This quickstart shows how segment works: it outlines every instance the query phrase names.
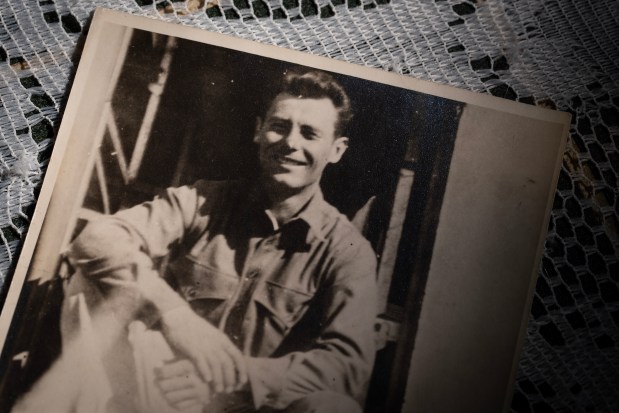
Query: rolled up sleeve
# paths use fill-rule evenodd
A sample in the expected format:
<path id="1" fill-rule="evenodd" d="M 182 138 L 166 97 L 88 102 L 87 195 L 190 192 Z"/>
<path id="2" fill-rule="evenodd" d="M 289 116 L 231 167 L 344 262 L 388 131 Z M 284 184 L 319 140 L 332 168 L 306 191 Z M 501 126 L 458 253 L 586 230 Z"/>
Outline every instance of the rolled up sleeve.
<path id="1" fill-rule="evenodd" d="M 205 187 L 186 186 L 169 189 L 153 200 L 89 222 L 80 234 L 71 244 L 67 255 L 70 262 L 82 276 L 93 282 L 101 289 L 106 297 L 113 291 L 121 295 L 128 286 L 143 288 L 139 292 L 162 313 L 187 303 L 165 283 L 154 269 L 153 262 L 167 255 L 173 245 L 180 243 L 188 233 L 192 231 L 196 214 L 205 197 L 199 190 Z M 145 278 L 140 283 L 136 283 L 137 274 Z"/>

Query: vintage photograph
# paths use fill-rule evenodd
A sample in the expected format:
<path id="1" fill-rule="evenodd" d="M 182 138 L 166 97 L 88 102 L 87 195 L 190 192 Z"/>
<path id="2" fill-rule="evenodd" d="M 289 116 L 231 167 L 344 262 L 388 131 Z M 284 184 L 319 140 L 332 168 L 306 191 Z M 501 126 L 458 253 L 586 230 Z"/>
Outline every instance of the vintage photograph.
<path id="1" fill-rule="evenodd" d="M 0 364 L 0 412 L 358 412 L 411 411 L 420 390 L 438 391 L 443 385 L 412 372 L 423 367 L 425 345 L 440 331 L 456 332 L 449 322 L 467 328 L 456 313 L 476 314 L 465 306 L 483 303 L 485 293 L 473 297 L 449 280 L 465 278 L 469 286 L 482 279 L 498 285 L 491 263 L 503 262 L 501 256 L 473 250 L 497 239 L 488 226 L 502 233 L 503 251 L 519 263 L 502 272 L 508 282 L 491 290 L 503 300 L 505 314 L 496 321 L 506 345 L 491 337 L 497 357 L 453 339 L 433 342 L 449 364 L 464 353 L 475 361 L 485 354 L 505 388 L 491 397 L 496 405 L 504 404 L 527 304 L 566 126 L 565 117 L 495 109 L 495 101 L 476 106 L 456 93 L 451 97 L 398 83 L 396 75 L 360 68 L 361 77 L 345 64 L 266 47 L 222 37 L 209 37 L 197 30 L 106 12 L 95 17 L 65 114 L 38 208 L 43 208 L 34 222 L 11 288 L 12 310 L 2 312 L 6 329 Z M 516 209 L 489 212 L 465 199 L 468 195 L 488 206 L 497 198 Z M 475 231 L 488 235 L 487 241 L 470 242 L 462 223 L 475 223 Z M 514 147 L 492 149 L 502 139 Z M 507 245 L 528 238 L 534 245 Z M 436 374 L 449 373 L 443 366 L 433 365 Z M 535 148 L 526 139 L 545 140 Z"/>

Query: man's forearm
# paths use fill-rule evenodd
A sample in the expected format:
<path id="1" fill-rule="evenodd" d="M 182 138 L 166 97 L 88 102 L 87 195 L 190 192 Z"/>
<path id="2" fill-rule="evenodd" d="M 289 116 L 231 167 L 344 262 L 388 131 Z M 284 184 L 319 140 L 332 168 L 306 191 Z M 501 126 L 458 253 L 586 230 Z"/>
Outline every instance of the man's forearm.
<path id="1" fill-rule="evenodd" d="M 179 307 L 189 307 L 189 305 L 164 279 L 159 276 L 159 273 L 151 268 L 137 268 L 136 281 L 139 294 L 144 301 L 152 305 L 156 310 L 159 317 Z"/>
<path id="2" fill-rule="evenodd" d="M 364 360 L 360 357 L 352 357 L 341 354 L 338 350 L 316 349 L 305 352 L 292 353 L 280 358 L 246 358 L 250 386 L 255 408 L 259 409 L 264 406 L 277 409 L 284 409 L 291 403 L 312 393 L 323 391 L 330 391 L 342 394 L 357 399 L 362 395 L 368 382 L 372 364 L 372 360 Z"/>

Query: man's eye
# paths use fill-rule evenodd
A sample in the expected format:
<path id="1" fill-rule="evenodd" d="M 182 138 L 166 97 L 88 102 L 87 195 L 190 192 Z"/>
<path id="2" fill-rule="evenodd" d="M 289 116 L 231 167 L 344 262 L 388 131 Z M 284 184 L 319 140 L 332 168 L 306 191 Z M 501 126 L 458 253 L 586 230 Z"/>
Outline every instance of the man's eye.
<path id="1" fill-rule="evenodd" d="M 287 133 L 289 128 L 288 124 L 287 124 L 283 122 L 273 122 L 275 123 L 271 123 L 269 128 L 270 130 L 279 134 L 285 134 Z"/>
<path id="2" fill-rule="evenodd" d="M 305 139 L 310 140 L 315 140 L 319 138 L 318 134 L 316 132 L 313 128 L 309 127 L 301 127 L 301 133 Z"/>

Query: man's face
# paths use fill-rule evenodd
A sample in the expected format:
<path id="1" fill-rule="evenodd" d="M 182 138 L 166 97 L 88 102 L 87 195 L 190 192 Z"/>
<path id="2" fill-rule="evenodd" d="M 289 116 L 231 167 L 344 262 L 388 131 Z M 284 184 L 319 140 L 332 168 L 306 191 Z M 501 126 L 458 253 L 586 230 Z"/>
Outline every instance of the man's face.
<path id="1" fill-rule="evenodd" d="M 335 128 L 339 113 L 329 98 L 298 98 L 288 94 L 280 94 L 275 99 L 263 122 L 258 122 L 255 141 L 260 147 L 260 161 L 263 175 L 288 188 L 301 190 L 318 183 L 327 164 L 338 162 L 347 148 L 348 137 L 335 137 Z"/>

